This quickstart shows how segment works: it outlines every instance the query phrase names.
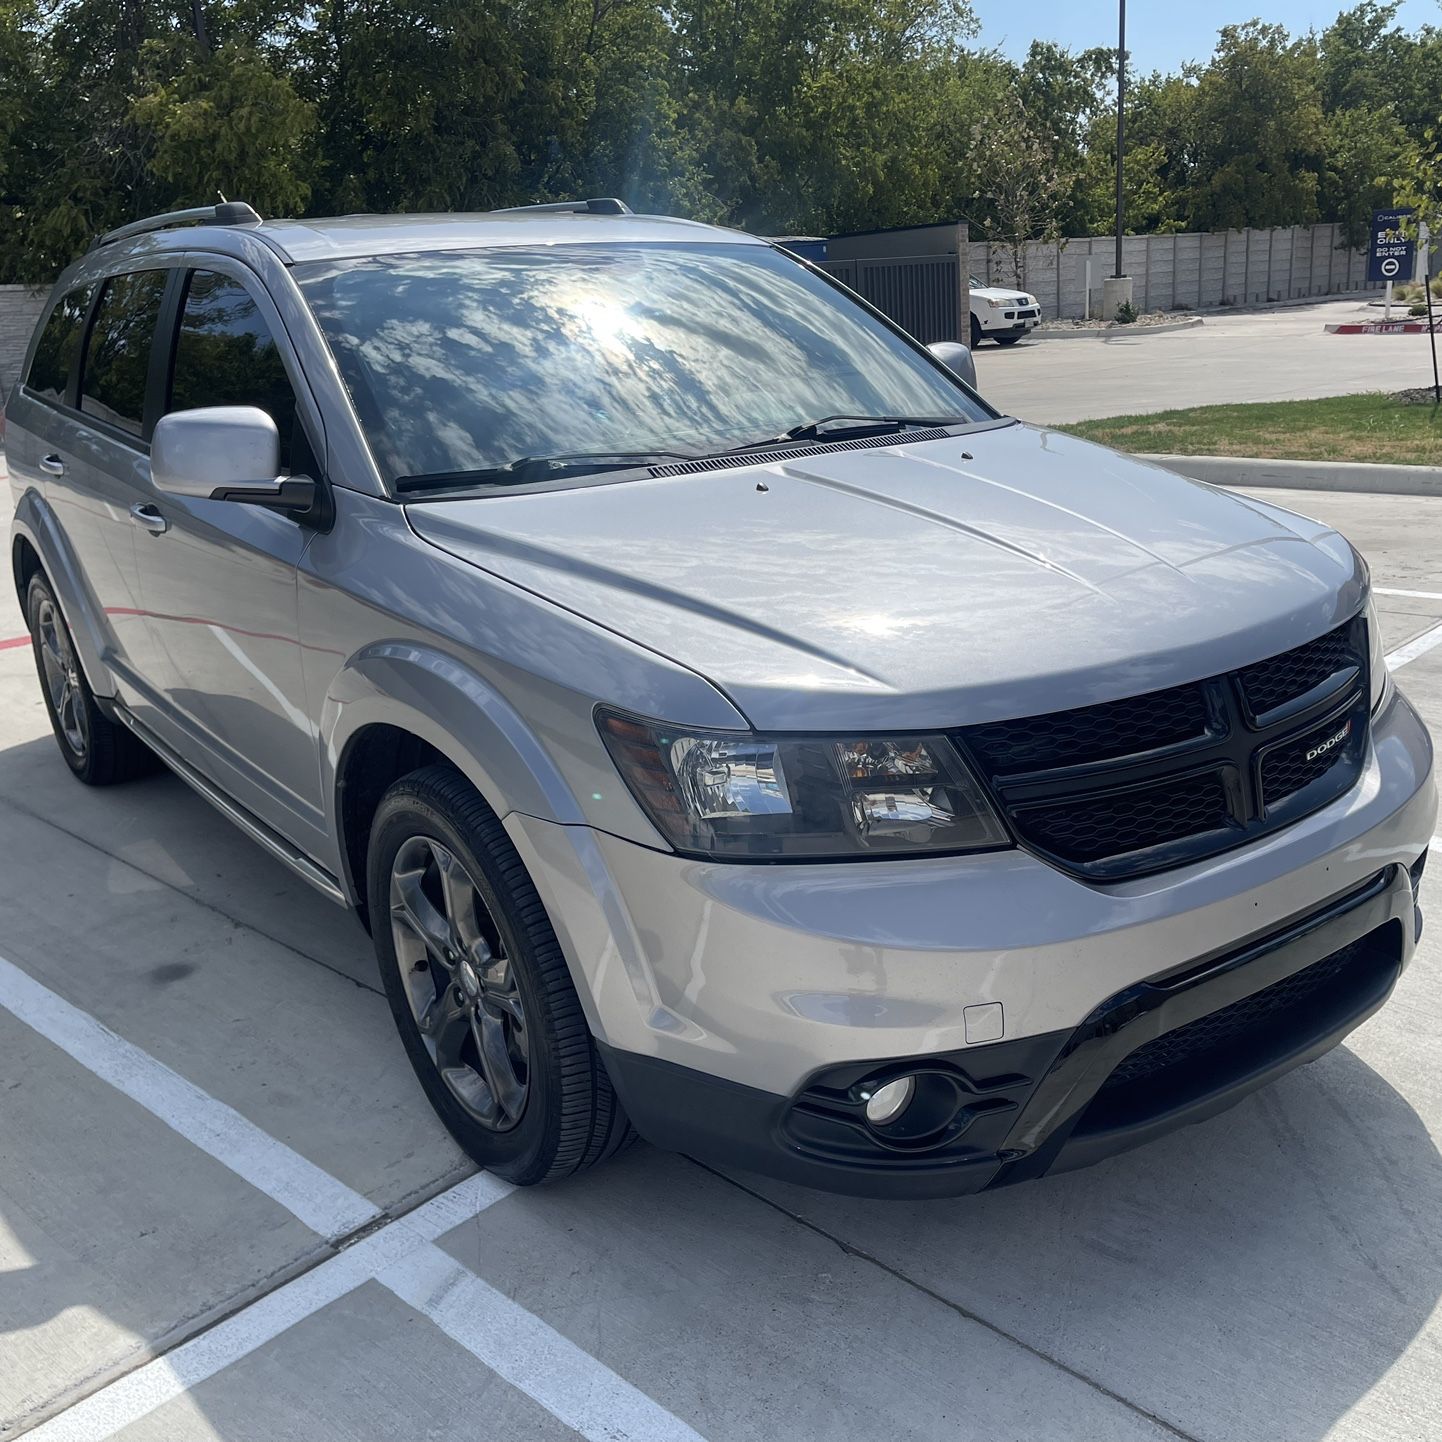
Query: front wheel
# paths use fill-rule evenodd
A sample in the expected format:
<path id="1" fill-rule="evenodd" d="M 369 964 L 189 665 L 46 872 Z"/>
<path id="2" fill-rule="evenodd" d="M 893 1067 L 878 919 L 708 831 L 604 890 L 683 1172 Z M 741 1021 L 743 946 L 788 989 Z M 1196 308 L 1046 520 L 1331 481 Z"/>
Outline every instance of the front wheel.
<path id="1" fill-rule="evenodd" d="M 524 866 L 491 808 L 453 767 L 438 765 L 421 769 L 395 783 L 382 799 L 373 822 L 368 863 L 368 901 L 377 956 L 389 1002 L 410 1059 L 430 1103 L 462 1148 L 481 1166 L 521 1186 L 556 1180 L 588 1167 L 622 1148 L 633 1134 L 594 1045 L 553 928 Z"/>
<path id="2" fill-rule="evenodd" d="M 979 322 L 974 315 L 970 319 L 970 344 L 973 351 L 977 348 L 983 336 L 983 333 Z"/>

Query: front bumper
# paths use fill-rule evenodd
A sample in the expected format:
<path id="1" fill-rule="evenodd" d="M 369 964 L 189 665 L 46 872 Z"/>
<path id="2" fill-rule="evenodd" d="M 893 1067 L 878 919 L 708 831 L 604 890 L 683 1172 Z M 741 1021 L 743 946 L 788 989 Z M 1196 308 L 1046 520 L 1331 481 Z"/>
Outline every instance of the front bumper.
<path id="1" fill-rule="evenodd" d="M 1411 706 L 1397 693 L 1375 718 L 1360 779 L 1337 801 L 1248 847 L 1149 877 L 1103 885 L 1069 876 L 1022 850 L 963 858 L 824 865 L 726 865 L 683 859 L 586 828 L 559 826 L 512 813 L 506 823 L 558 930 L 590 1022 L 638 1128 L 653 1141 L 764 1171 L 804 1172 L 821 1187 L 877 1190 L 874 1168 L 801 1155 L 814 1142 L 780 1126 L 806 1091 L 818 1085 L 837 1090 L 882 1071 L 933 1066 L 980 1089 L 966 1143 L 992 1156 L 930 1169 L 911 1157 L 891 1158 L 886 1169 L 919 1194 L 972 1190 L 1033 1169 L 1077 1164 L 1233 1101 L 1254 1083 L 1229 1075 L 1153 1115 L 1123 1115 L 1118 1095 L 1065 1135 L 1067 1157 L 1041 1155 L 1081 1093 L 1072 1088 L 1044 1137 L 1030 1121 L 1023 1141 L 1009 1135 L 1059 1060 L 1078 1051 L 1080 1030 L 1132 991 L 1272 940 L 1321 913 L 1384 875 L 1391 906 L 1435 831 L 1431 741 Z M 1411 928 L 1331 1026 L 1304 1027 L 1298 1055 L 1258 1057 L 1266 1076 L 1333 1044 L 1384 998 L 1412 947 Z M 1254 992 L 1269 986 L 1275 960 L 1237 973 Z M 987 1090 L 1000 1075 L 1031 1079 L 1024 1096 Z M 1173 1002 L 1158 1014 L 1169 1030 L 1188 1020 Z M 1198 992 L 1211 1011 L 1230 1004 L 1230 994 Z M 1095 1064 L 1095 1092 L 1116 1067 Z M 1336 930 L 1322 940 L 1337 949 L 1351 941 Z M 1303 969 L 1315 954 L 1285 951 Z M 1149 1021 L 1126 1034 L 1144 1042 Z"/>
<path id="2" fill-rule="evenodd" d="M 1361 886 L 1274 934 L 1138 984 L 1107 1000 L 1076 1029 L 886 1065 L 850 1065 L 827 1069 L 784 1098 L 631 1053 L 603 1049 L 609 1073 L 638 1131 L 658 1145 L 826 1190 L 881 1197 L 936 1197 L 966 1194 L 1089 1164 L 1230 1107 L 1249 1093 L 1327 1051 L 1383 1004 L 1411 955 L 1420 924 L 1414 888 L 1421 875 L 1394 864 Z M 925 1106 L 925 1122 L 913 1132 L 869 1127 L 864 1120 L 864 1099 L 878 1086 L 907 1074 L 917 1079 L 914 1107 Z"/>

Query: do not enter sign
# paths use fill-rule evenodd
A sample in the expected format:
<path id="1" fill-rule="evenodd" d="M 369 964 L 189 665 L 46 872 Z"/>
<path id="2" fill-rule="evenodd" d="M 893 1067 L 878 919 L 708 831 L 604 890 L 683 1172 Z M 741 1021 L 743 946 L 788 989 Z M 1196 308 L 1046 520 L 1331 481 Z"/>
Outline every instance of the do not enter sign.
<path id="1" fill-rule="evenodd" d="M 1415 243 L 1403 233 L 1403 225 L 1413 213 L 1410 209 L 1374 211 L 1371 230 L 1367 279 L 1373 282 L 1410 280 L 1415 262 Z"/>

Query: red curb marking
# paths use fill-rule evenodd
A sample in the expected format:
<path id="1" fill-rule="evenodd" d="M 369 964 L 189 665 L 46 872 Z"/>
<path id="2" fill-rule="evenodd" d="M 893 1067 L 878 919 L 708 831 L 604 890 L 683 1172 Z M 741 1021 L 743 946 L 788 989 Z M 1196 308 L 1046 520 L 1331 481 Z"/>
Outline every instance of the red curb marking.
<path id="1" fill-rule="evenodd" d="M 17 637 L 4 639 L 0 639 L 0 651 L 29 645 L 31 638 L 27 635 Z"/>

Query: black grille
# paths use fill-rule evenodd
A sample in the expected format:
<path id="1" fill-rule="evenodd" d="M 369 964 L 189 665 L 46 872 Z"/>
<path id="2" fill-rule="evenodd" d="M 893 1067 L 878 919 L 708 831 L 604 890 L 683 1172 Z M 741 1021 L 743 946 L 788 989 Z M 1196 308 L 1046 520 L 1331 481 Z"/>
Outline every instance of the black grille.
<path id="1" fill-rule="evenodd" d="M 1341 672 L 1361 665 L 1362 658 L 1355 650 L 1353 635 L 1356 628 L 1349 624 L 1285 653 L 1242 669 L 1237 676 L 1252 714 L 1259 716 L 1297 698 Z"/>
<path id="2" fill-rule="evenodd" d="M 1027 835 L 1037 844 L 1067 861 L 1084 862 L 1158 846 L 1230 825 L 1225 789 L 1214 773 L 1110 796 L 1086 798 L 1063 805 L 1032 809 L 1022 813 Z"/>
<path id="3" fill-rule="evenodd" d="M 1362 956 L 1371 939 L 1366 937 L 1254 994 L 1157 1037 L 1126 1056 L 1103 1085 L 1102 1092 L 1140 1081 L 1156 1079 L 1161 1073 L 1232 1044 L 1254 1028 L 1265 1025 L 1269 1031 L 1287 1028 L 1286 1016 L 1307 1003 Z"/>
<path id="4" fill-rule="evenodd" d="M 1350 722 L 1332 721 L 1297 742 L 1277 748 L 1266 756 L 1261 767 L 1263 804 L 1272 805 L 1294 794 L 1325 775 L 1335 766 L 1344 763 L 1349 757 L 1344 730 L 1350 735 Z M 1310 755 L 1328 742 L 1334 743 L 1318 754 Z"/>
<path id="5" fill-rule="evenodd" d="M 1208 725 L 1204 691 L 1197 684 L 1017 721 L 973 727 L 967 734 L 968 744 L 997 774 L 1082 763 L 1163 747 L 1203 736 Z"/>
<path id="6" fill-rule="evenodd" d="M 1264 662 L 1189 684 L 1125 699 L 967 728 L 958 737 L 988 783 L 1019 840 L 1071 871 L 1101 881 L 1139 875 L 1211 856 L 1289 823 L 1345 791 L 1359 775 L 1368 731 L 1367 639 L 1364 619 L 1360 615 L 1340 628 Z M 1345 730 L 1335 745 L 1317 749 Z"/>

